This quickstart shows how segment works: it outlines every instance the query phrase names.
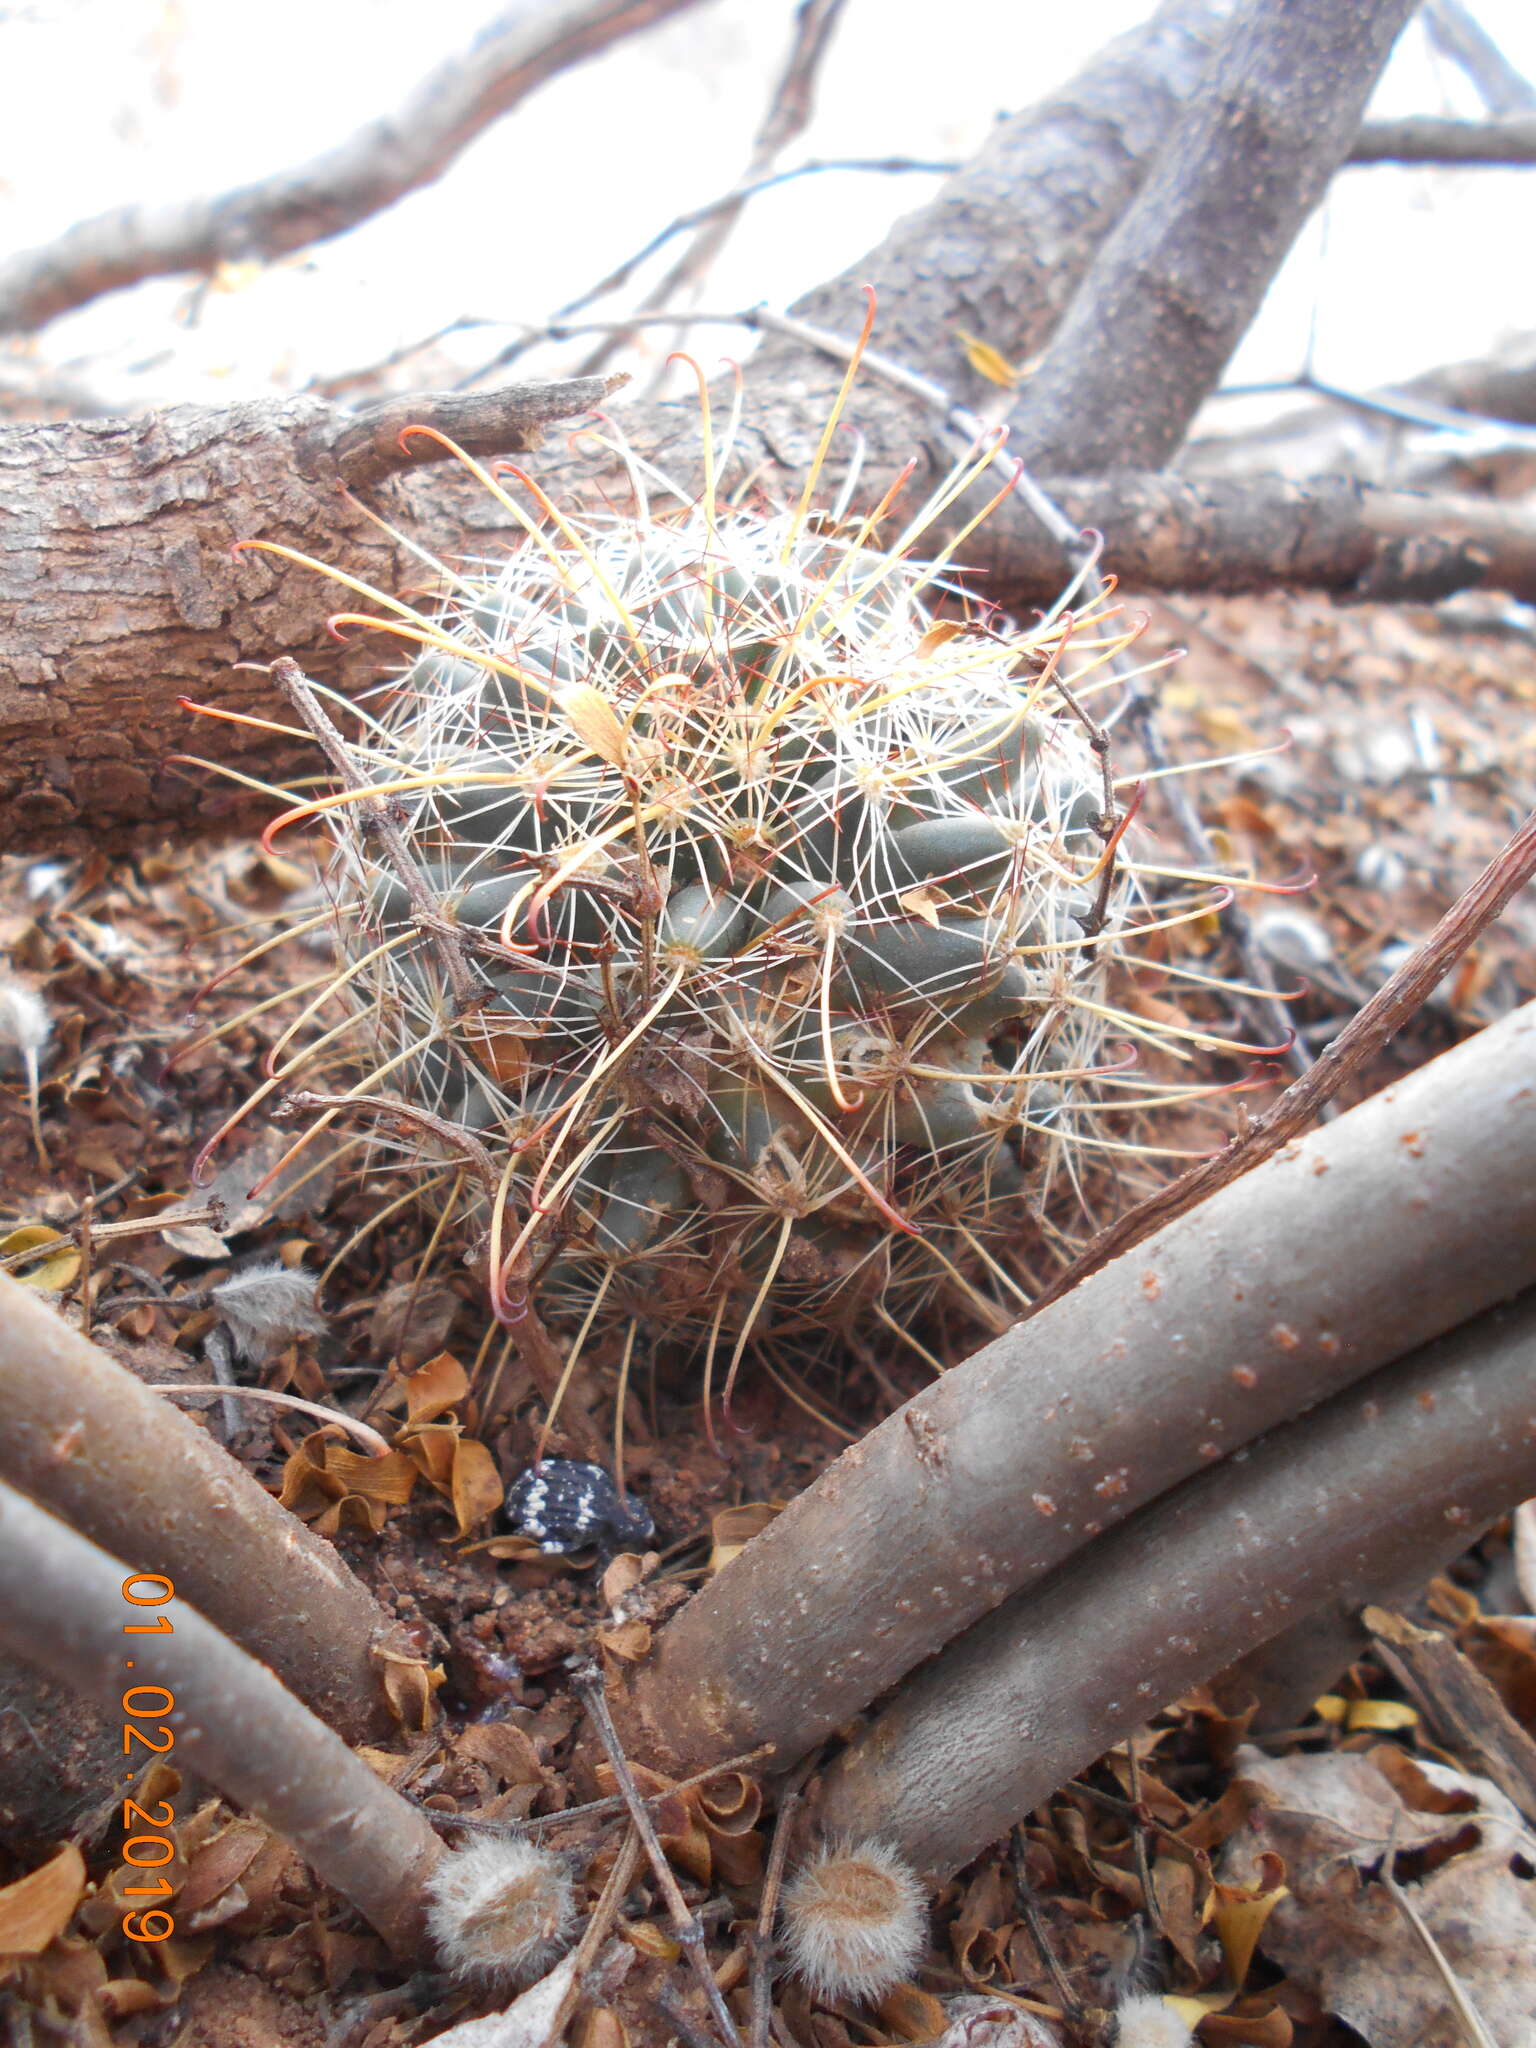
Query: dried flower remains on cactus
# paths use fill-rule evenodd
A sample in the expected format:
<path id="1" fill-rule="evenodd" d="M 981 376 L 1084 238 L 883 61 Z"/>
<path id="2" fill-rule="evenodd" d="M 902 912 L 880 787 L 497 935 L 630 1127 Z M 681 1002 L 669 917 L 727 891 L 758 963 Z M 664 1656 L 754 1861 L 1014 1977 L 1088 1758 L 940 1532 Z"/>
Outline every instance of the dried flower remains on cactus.
<path id="1" fill-rule="evenodd" d="M 339 972 L 279 1070 L 324 1127 L 364 1119 L 389 1157 L 426 1166 L 479 1216 L 491 1301 L 500 1318 L 568 1332 L 573 1357 L 607 1326 L 702 1351 L 708 1385 L 728 1387 L 749 1345 L 808 1349 L 871 1318 L 901 1330 L 940 1288 L 981 1305 L 1025 1298 L 1013 1249 L 1037 1237 L 1052 1192 L 1074 1193 L 1099 1149 L 1140 1150 L 1105 1126 L 1106 1111 L 1159 1099 L 1127 1048 L 1160 1028 L 1115 1006 L 1110 976 L 1133 936 L 1205 914 L 1210 878 L 1187 876 L 1154 909 L 1131 857 L 1103 734 L 1088 708 L 1132 634 L 1104 605 L 1018 629 L 959 592 L 954 564 L 989 504 L 925 560 L 923 533 L 985 479 L 997 445 L 982 447 L 898 523 L 899 482 L 866 516 L 811 511 L 815 473 L 794 510 L 719 495 L 732 450 L 712 447 L 705 399 L 706 488 L 685 510 L 652 509 L 645 467 L 628 455 L 634 510 L 566 516 L 521 472 L 462 459 L 523 530 L 505 562 L 437 572 L 445 595 L 435 611 L 386 597 L 366 622 L 411 647 L 410 664 L 368 703 L 322 702 L 290 662 L 294 699 L 330 755 L 337 786 L 278 822 L 322 821 L 330 833 Z"/>

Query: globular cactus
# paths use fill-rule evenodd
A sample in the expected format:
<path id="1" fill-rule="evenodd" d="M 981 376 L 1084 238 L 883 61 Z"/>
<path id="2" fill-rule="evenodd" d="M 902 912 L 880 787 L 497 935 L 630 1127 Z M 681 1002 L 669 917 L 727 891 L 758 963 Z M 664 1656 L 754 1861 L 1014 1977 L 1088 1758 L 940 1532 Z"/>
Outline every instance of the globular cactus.
<path id="1" fill-rule="evenodd" d="M 863 521 L 702 501 L 682 510 L 565 518 L 521 477 L 535 507 L 505 564 L 455 573 L 435 614 L 390 601 L 384 625 L 419 649 L 380 708 L 340 707 L 359 732 L 346 743 L 311 695 L 305 712 L 339 771 L 335 795 L 301 808 L 330 827 L 341 991 L 355 1012 L 349 1096 L 308 1099 L 404 1131 L 403 1150 L 449 1164 L 479 1193 L 491 1297 L 500 1315 L 587 1335 L 610 1322 L 688 1341 L 735 1368 L 749 1344 L 799 1343 L 874 1316 L 904 1328 L 935 1288 L 1015 1288 L 1002 1251 L 1093 1142 L 1108 1035 L 1121 1027 L 1105 989 L 1140 889 L 1123 851 L 1105 744 L 1080 695 L 1123 631 L 1064 613 L 1022 630 L 982 613 L 915 552 L 925 522 L 986 468 L 985 450 L 886 545 L 879 535 L 888 502 Z M 343 1042 L 324 1018 L 315 1071 L 334 1073 Z"/>

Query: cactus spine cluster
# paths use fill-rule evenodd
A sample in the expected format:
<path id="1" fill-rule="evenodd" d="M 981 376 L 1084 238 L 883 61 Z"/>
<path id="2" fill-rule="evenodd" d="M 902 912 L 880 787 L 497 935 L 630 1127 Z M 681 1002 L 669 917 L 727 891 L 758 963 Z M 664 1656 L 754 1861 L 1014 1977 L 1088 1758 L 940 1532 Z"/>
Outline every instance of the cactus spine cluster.
<path id="1" fill-rule="evenodd" d="M 348 1096 L 309 1098 L 368 1115 L 405 1155 L 447 1163 L 479 1200 L 492 1303 L 506 1322 L 536 1314 L 584 1343 L 609 1322 L 698 1344 L 733 1370 L 749 1344 L 796 1343 L 873 1316 L 901 1326 L 946 1283 L 975 1298 L 1013 1282 L 1002 1249 L 1096 1140 L 1108 1035 L 1122 1027 L 1105 985 L 1139 896 L 1100 734 L 1084 706 L 1116 627 L 1062 611 L 1020 631 L 954 594 L 947 563 L 917 554 L 922 531 L 985 472 L 983 449 L 892 536 L 891 495 L 863 520 L 810 511 L 718 504 L 712 482 L 688 510 L 652 511 L 636 464 L 633 513 L 566 518 L 518 473 L 519 497 L 470 463 L 524 527 L 505 563 L 454 572 L 434 613 L 388 599 L 382 624 L 417 650 L 378 708 L 339 707 L 355 738 L 329 728 L 338 789 L 301 810 L 329 825 L 341 992 L 359 1024 L 349 1044 L 328 1018 L 305 1082 L 346 1067 Z"/>

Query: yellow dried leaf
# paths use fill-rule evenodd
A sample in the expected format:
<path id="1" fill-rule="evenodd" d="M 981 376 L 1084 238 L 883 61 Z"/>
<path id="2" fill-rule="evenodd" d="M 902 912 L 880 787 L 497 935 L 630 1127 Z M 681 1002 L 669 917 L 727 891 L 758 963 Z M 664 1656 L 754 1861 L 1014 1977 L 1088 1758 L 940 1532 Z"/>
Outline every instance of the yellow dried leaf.
<path id="1" fill-rule="evenodd" d="M 1201 705 L 1195 710 L 1196 722 L 1206 740 L 1226 751 L 1233 752 L 1259 748 L 1263 744 L 1238 711 L 1233 706 L 1219 705 Z"/>
<path id="2" fill-rule="evenodd" d="M 949 900 L 944 893 L 923 885 L 902 892 L 897 899 L 903 908 L 937 931 L 940 927 L 939 911 L 948 906 Z"/>
<path id="3" fill-rule="evenodd" d="M 451 1478 L 451 1500 L 457 1523 L 456 1535 L 461 1539 L 502 1506 L 504 1489 L 496 1463 L 488 1447 L 476 1439 L 466 1438 L 456 1443 Z"/>
<path id="4" fill-rule="evenodd" d="M 1241 1991 L 1260 1935 L 1273 1909 L 1290 1894 L 1287 1885 L 1276 1881 L 1260 1889 L 1218 1885 L 1215 1889 L 1215 1904 L 1212 1918 L 1231 1982 Z M 1278 1858 L 1266 1852 L 1264 1876 L 1279 1879 L 1285 1868 Z"/>
<path id="5" fill-rule="evenodd" d="M 996 385 L 1009 389 L 1017 387 L 1023 373 L 990 344 L 961 327 L 953 330 L 964 349 L 971 367 L 982 377 Z"/>
<path id="6" fill-rule="evenodd" d="M 19 1266 L 12 1275 L 23 1285 L 49 1292 L 60 1292 L 75 1280 L 82 1268 L 79 1251 L 59 1232 L 44 1224 L 22 1224 L 0 1239 L 0 1256 L 36 1251 L 54 1245 L 61 1247 L 57 1252 Z"/>
<path id="7" fill-rule="evenodd" d="M 1318 1697 L 1312 1703 L 1312 1711 L 1322 1720 L 1331 1725 L 1341 1725 L 1346 1718 L 1349 1704 L 1342 1696 L 1326 1694 Z"/>
<path id="8" fill-rule="evenodd" d="M 413 1426 L 431 1422 L 468 1393 L 468 1378 L 463 1368 L 450 1352 L 440 1352 L 406 1377 L 403 1383 L 407 1401 L 408 1423 Z"/>
<path id="9" fill-rule="evenodd" d="M 1406 1703 L 1389 1701 L 1359 1700 L 1349 1703 L 1345 1719 L 1346 1729 L 1351 1732 L 1362 1729 L 1394 1732 L 1416 1727 L 1420 1718 L 1416 1709 Z"/>
<path id="10" fill-rule="evenodd" d="M 24 1877 L 0 1889 L 0 1955 L 39 1955 L 65 1930 L 84 1892 L 86 1876 L 85 1862 L 78 1848 L 68 1843 L 47 1862 Z"/>
<path id="11" fill-rule="evenodd" d="M 572 728 L 587 747 L 612 766 L 622 767 L 628 750 L 625 735 L 618 718 L 607 698 L 591 685 L 578 683 L 559 693 L 558 702 Z"/>

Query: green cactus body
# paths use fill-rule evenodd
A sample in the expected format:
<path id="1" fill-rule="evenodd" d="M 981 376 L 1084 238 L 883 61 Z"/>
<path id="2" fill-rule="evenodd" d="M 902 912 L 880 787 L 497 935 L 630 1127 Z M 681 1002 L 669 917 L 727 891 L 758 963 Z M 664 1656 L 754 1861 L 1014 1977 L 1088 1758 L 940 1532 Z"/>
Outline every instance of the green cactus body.
<path id="1" fill-rule="evenodd" d="M 364 1088 L 409 1103 L 464 1135 L 501 1176 L 491 1295 L 512 1271 L 554 1329 L 639 1318 L 654 1336 L 742 1348 L 775 1333 L 832 1331 L 876 1303 L 887 1317 L 912 1313 L 936 1287 L 994 1263 L 985 1246 L 1019 1239 L 1083 1132 L 1107 1031 L 1103 993 L 1137 889 L 1131 869 L 1106 856 L 1105 773 L 1081 714 L 1053 682 L 1072 668 L 1071 621 L 1017 633 L 935 623 L 924 564 L 785 515 L 717 514 L 702 505 L 680 515 L 544 526 L 485 574 L 465 574 L 358 753 L 404 834 L 418 882 L 414 892 L 356 803 L 329 808 L 345 988 L 368 1042 Z M 468 1004 L 452 994 L 441 929 L 453 932 L 477 982 Z M 417 915 L 424 882 L 442 929 Z"/>

